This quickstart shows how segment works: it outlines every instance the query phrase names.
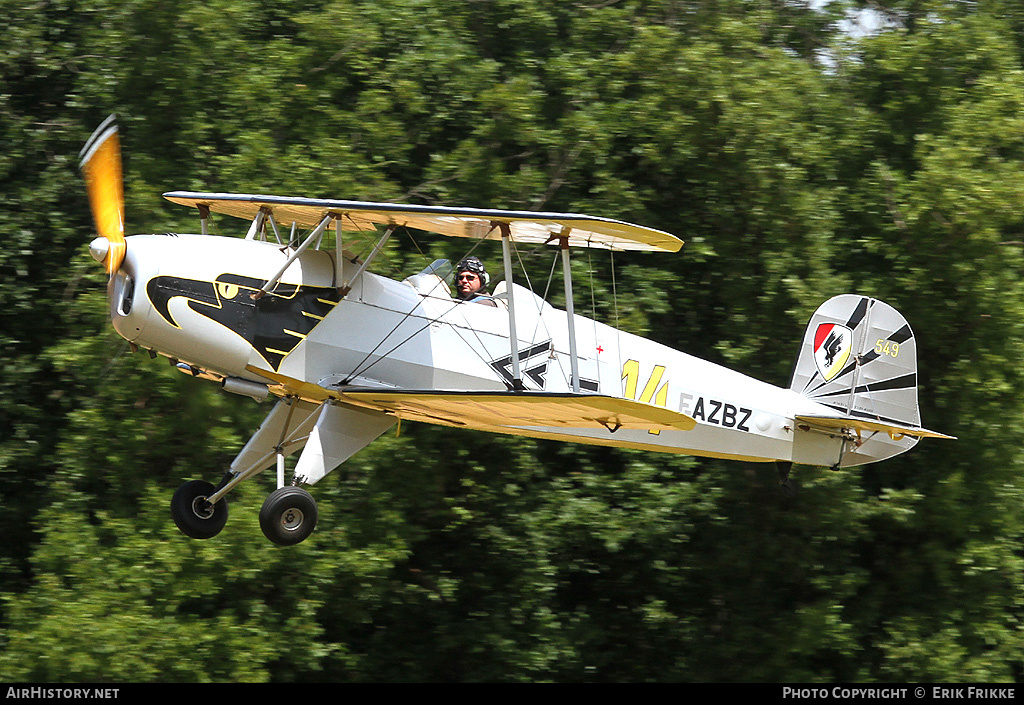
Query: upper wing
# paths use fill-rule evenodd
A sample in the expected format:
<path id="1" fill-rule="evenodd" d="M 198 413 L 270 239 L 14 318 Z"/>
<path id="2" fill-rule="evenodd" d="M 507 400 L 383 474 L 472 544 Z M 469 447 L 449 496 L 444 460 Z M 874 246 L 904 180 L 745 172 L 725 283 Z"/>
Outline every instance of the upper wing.
<path id="1" fill-rule="evenodd" d="M 679 412 L 631 400 L 594 394 L 527 392 L 465 392 L 455 391 L 350 389 L 340 392 L 340 400 L 393 414 L 403 419 L 519 435 L 520 431 L 540 427 L 562 430 L 577 428 L 593 429 L 604 428 L 612 432 L 620 429 L 657 431 L 690 430 L 696 425 L 696 420 Z"/>
<path id="2" fill-rule="evenodd" d="M 465 208 L 256 195 L 176 191 L 165 193 L 164 197 L 175 203 L 194 207 L 205 206 L 214 212 L 252 220 L 262 208 L 270 210 L 279 223 L 293 222 L 305 227 L 314 227 L 330 214 L 341 216 L 342 229 L 356 231 L 373 230 L 375 226 L 395 224 L 448 236 L 482 239 L 500 239 L 501 235 L 494 223 L 507 223 L 515 242 L 542 244 L 568 231 L 569 246 L 620 250 L 677 252 L 684 242 L 669 233 L 615 220 L 578 214 Z"/>

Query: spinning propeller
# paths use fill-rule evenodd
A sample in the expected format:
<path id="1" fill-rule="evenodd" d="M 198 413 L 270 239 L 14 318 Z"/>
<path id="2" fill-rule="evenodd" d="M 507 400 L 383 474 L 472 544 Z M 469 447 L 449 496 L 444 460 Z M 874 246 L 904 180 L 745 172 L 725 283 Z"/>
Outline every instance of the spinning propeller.
<path id="1" fill-rule="evenodd" d="M 124 233 L 124 204 L 121 160 L 118 133 L 115 116 L 111 114 L 94 132 L 80 153 L 80 162 L 94 219 L 99 237 L 90 242 L 90 252 L 95 259 L 104 264 L 108 275 L 113 276 L 118 270 L 124 258 L 126 249 Z"/>

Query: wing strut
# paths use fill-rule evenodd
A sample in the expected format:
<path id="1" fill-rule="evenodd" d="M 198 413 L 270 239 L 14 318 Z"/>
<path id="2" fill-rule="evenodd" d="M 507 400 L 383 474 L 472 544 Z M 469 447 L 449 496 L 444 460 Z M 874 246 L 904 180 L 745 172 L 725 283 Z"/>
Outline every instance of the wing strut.
<path id="1" fill-rule="evenodd" d="M 580 386 L 577 353 L 577 345 L 574 322 L 574 309 L 572 283 L 569 256 L 569 233 L 570 229 L 567 225 L 558 237 L 561 250 L 566 303 L 566 309 L 568 328 L 572 392 L 580 393 Z"/>
<path id="2" fill-rule="evenodd" d="M 580 393 L 577 347 L 575 331 L 573 294 L 569 252 L 569 236 L 572 228 L 565 224 L 559 234 L 550 236 L 549 241 L 558 240 L 561 251 L 568 331 L 571 374 L 571 386 L 574 393 Z M 516 325 L 510 245 L 511 231 L 509 223 L 496 221 L 491 223 L 501 231 L 504 272 L 507 287 L 510 333 L 510 341 L 513 381 L 513 389 L 519 391 L 525 390 L 521 375 Z"/>
<path id="3" fill-rule="evenodd" d="M 202 204 L 197 204 L 197 208 L 200 216 L 201 234 L 205 236 L 209 234 L 208 229 L 208 224 L 210 209 L 208 205 Z"/>
<path id="4" fill-rule="evenodd" d="M 333 218 L 332 214 L 323 218 L 319 224 L 314 230 L 295 250 L 286 260 L 285 262 L 260 290 L 251 295 L 252 299 L 257 300 L 261 298 L 272 289 L 276 286 L 280 278 L 291 264 L 305 251 L 311 243 L 319 237 Z"/>
<path id="5" fill-rule="evenodd" d="M 392 223 L 387 229 L 361 264 L 355 274 L 340 287 L 340 292 L 343 298 L 351 291 L 352 285 L 366 269 L 379 253 L 391 235 L 398 226 Z M 339 241 L 340 242 L 341 227 L 338 227 Z"/>
<path id="6" fill-rule="evenodd" d="M 335 215 L 336 222 L 335 223 L 336 236 L 335 251 L 335 273 L 334 281 L 337 287 L 343 286 L 344 265 L 343 267 L 344 257 L 343 236 L 342 221 L 343 215 Z"/>
<path id="7" fill-rule="evenodd" d="M 492 226 L 498 227 L 501 235 L 504 271 L 506 285 L 509 316 L 510 334 L 509 338 L 510 342 L 513 379 L 513 389 L 519 391 L 525 390 L 525 386 L 522 381 L 518 348 L 518 338 L 517 334 L 513 285 L 510 244 L 511 236 L 511 228 L 508 222 L 499 222 L 492 222 Z"/>
<path id="8" fill-rule="evenodd" d="M 253 220 L 245 237 L 246 240 L 253 240 L 263 229 L 267 214 L 271 211 L 267 206 L 261 206 Z"/>

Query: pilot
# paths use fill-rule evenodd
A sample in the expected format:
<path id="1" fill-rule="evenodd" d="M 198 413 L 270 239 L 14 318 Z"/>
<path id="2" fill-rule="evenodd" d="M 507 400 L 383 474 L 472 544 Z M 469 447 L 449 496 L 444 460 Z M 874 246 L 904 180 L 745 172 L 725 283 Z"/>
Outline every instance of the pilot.
<path id="1" fill-rule="evenodd" d="M 487 295 L 486 287 L 489 281 L 489 277 L 481 260 L 474 256 L 469 256 L 462 260 L 457 267 L 455 280 L 456 296 L 463 301 L 496 306 L 495 302 Z"/>

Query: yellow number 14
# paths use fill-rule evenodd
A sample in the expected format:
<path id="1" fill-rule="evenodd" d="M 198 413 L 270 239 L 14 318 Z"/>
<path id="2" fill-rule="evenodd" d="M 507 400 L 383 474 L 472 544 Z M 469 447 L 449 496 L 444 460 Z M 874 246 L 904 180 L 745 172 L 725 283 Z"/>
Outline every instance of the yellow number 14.
<path id="1" fill-rule="evenodd" d="M 640 365 L 637 360 L 629 360 L 623 365 L 622 378 L 625 382 L 624 397 L 647 403 L 652 403 L 663 407 L 667 406 L 668 382 L 661 384 L 666 367 L 658 365 L 655 366 L 643 390 L 638 397 L 637 393 Z"/>

